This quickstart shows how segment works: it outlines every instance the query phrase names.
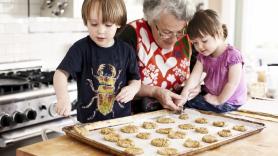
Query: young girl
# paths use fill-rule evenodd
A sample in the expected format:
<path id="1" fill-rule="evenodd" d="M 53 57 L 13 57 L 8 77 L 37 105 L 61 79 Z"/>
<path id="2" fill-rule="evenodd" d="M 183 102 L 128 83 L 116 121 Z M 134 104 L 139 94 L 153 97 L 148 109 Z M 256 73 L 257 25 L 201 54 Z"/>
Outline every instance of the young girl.
<path id="1" fill-rule="evenodd" d="M 67 79 L 71 73 L 71 75 L 76 76 L 78 92 L 77 120 L 81 122 L 88 122 L 108 119 L 126 116 L 131 114 L 130 105 L 130 101 L 134 98 L 135 94 L 139 91 L 141 84 L 135 53 L 131 47 L 126 43 L 120 40 L 114 39 L 117 29 L 124 26 L 126 23 L 127 18 L 125 5 L 123 0 L 84 0 L 82 8 L 82 16 L 84 24 L 88 27 L 89 36 L 81 39 L 73 44 L 58 67 L 54 75 L 54 86 L 57 98 L 56 112 L 60 115 L 64 116 L 68 116 L 71 109 L 71 105 L 69 102 L 69 95 L 67 91 Z"/>
<path id="2" fill-rule="evenodd" d="M 235 110 L 246 102 L 247 91 L 245 81 L 244 79 L 243 60 L 241 53 L 231 45 L 224 43 L 227 36 L 227 30 L 226 26 L 221 24 L 218 16 L 216 12 L 208 9 L 209 10 L 203 10 L 196 12 L 192 19 L 189 23 L 187 31 L 195 48 L 198 52 L 197 60 L 189 79 L 181 94 L 185 98 L 177 103 L 180 105 L 186 103 L 187 107 L 220 113 L 222 113 Z M 199 81 L 203 72 L 205 72 L 207 76 L 204 80 L 206 95 L 199 95 L 187 102 L 190 97 L 190 90 L 200 83 Z"/>

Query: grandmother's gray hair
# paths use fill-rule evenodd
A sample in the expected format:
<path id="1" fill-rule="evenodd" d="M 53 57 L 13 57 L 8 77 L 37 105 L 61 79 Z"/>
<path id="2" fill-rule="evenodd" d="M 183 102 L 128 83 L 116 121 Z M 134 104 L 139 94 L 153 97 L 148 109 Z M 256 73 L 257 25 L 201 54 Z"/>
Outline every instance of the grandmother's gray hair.
<path id="1" fill-rule="evenodd" d="M 191 19 L 195 12 L 195 7 L 192 3 L 192 0 L 144 0 L 143 5 L 143 10 L 145 18 L 150 24 L 152 21 L 159 20 L 160 18 L 160 16 L 159 16 L 161 12 L 165 12 L 169 13 L 173 15 L 179 20 L 183 20 L 188 21 Z"/>

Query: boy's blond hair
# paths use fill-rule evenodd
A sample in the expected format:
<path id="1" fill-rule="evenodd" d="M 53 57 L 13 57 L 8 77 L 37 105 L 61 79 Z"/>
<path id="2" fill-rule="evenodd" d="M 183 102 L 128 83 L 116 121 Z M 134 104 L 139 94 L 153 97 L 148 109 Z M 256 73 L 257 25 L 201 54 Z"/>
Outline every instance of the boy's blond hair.
<path id="1" fill-rule="evenodd" d="M 125 4 L 123 0 L 84 0 L 82 7 L 82 16 L 83 22 L 87 27 L 87 20 L 90 19 L 90 15 L 91 7 L 96 7 L 100 9 L 98 11 L 102 13 L 102 23 L 111 22 L 116 24 L 122 27 L 126 24 L 127 18 L 127 14 Z M 98 6 L 93 6 L 96 5 Z"/>

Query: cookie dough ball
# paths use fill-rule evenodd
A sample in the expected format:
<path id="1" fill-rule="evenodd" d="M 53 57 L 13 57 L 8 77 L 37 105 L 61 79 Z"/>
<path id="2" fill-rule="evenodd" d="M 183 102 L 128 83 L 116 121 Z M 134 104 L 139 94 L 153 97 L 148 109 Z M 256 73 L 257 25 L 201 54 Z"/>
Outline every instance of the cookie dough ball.
<path id="1" fill-rule="evenodd" d="M 82 136 L 86 136 L 89 135 L 89 131 L 84 127 L 80 125 L 75 125 L 73 128 L 73 130 L 77 133 Z"/>
<path id="2" fill-rule="evenodd" d="M 134 155 L 139 155 L 144 153 L 143 149 L 136 147 L 128 147 L 130 148 L 126 148 L 124 151 L 129 154 Z"/>
<path id="3" fill-rule="evenodd" d="M 222 137 L 227 137 L 232 136 L 232 134 L 230 130 L 224 129 L 220 131 L 217 133 L 217 134 Z"/>
<path id="4" fill-rule="evenodd" d="M 179 119 L 185 120 L 188 119 L 188 114 L 181 114 L 180 116 L 179 114 Z"/>
<path id="5" fill-rule="evenodd" d="M 158 149 L 157 153 L 161 155 L 172 156 L 173 155 L 177 155 L 178 154 L 178 150 L 174 148 L 169 148 L 165 147 L 167 148 L 162 148 Z"/>
<path id="6" fill-rule="evenodd" d="M 144 122 L 142 126 L 143 128 L 148 129 L 155 129 L 157 126 L 157 124 L 153 122 Z"/>
<path id="7" fill-rule="evenodd" d="M 159 128 L 161 129 L 157 129 L 156 132 L 162 134 L 169 134 L 172 130 L 172 128 Z"/>
<path id="8" fill-rule="evenodd" d="M 152 140 L 151 143 L 153 146 L 160 147 L 167 147 L 169 144 L 169 140 L 165 138 L 156 138 Z"/>
<path id="9" fill-rule="evenodd" d="M 245 132 L 247 130 L 245 126 L 243 125 L 235 125 L 234 127 L 233 125 L 233 130 L 240 131 L 241 132 Z"/>
<path id="10" fill-rule="evenodd" d="M 128 138 L 124 139 L 121 139 L 117 141 L 117 145 L 121 147 L 127 148 L 132 147 L 134 147 L 134 143 L 133 140 L 132 140 Z"/>
<path id="11" fill-rule="evenodd" d="M 150 133 L 145 132 L 143 133 L 142 131 L 140 134 L 139 132 L 136 136 L 137 138 L 144 139 L 149 139 L 150 137 Z"/>
<path id="12" fill-rule="evenodd" d="M 200 124 L 204 124 L 208 123 L 207 119 L 205 118 L 199 118 L 195 119 L 195 122 Z"/>
<path id="13" fill-rule="evenodd" d="M 164 124 L 169 123 L 173 123 L 176 121 L 172 118 L 166 117 L 161 117 L 157 119 L 157 122 L 160 123 L 166 123 Z"/>
<path id="14" fill-rule="evenodd" d="M 181 131 L 177 131 L 175 132 L 170 132 L 168 135 L 169 138 L 174 139 L 181 139 L 185 138 L 186 133 Z"/>
<path id="15" fill-rule="evenodd" d="M 213 126 L 220 127 L 224 127 L 225 126 L 225 122 L 223 121 L 214 121 L 213 124 Z"/>
<path id="16" fill-rule="evenodd" d="M 104 135 L 104 139 L 107 141 L 113 142 L 117 142 L 120 138 L 120 135 L 115 133 L 110 133 L 106 135 Z"/>
<path id="17" fill-rule="evenodd" d="M 195 132 L 197 132 L 203 134 L 207 134 L 208 133 L 208 129 L 205 127 L 197 127 L 196 129 L 195 127 Z"/>
<path id="18" fill-rule="evenodd" d="M 216 137 L 211 135 L 205 135 L 202 137 L 202 141 L 207 143 L 211 143 L 216 142 L 218 141 Z"/>
<path id="19" fill-rule="evenodd" d="M 184 142 L 184 146 L 190 148 L 196 148 L 200 147 L 200 142 L 196 140 L 193 140 L 189 138 L 190 139 L 188 139 Z"/>
<path id="20" fill-rule="evenodd" d="M 134 125 L 129 125 L 122 127 L 120 130 L 125 133 L 134 133 L 138 132 L 138 127 Z"/>
<path id="21" fill-rule="evenodd" d="M 191 124 L 182 124 L 177 126 L 181 129 L 187 130 L 194 129 L 195 126 Z"/>
<path id="22" fill-rule="evenodd" d="M 106 128 L 102 128 L 100 131 L 101 134 L 105 135 L 110 133 L 114 133 L 114 129 L 113 128 L 105 127 Z"/>

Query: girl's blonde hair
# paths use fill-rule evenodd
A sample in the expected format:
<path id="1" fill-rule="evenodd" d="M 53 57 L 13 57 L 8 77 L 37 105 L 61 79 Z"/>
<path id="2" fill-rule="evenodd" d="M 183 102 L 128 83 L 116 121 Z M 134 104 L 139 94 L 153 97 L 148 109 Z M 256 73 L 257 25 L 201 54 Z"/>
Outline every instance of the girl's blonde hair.
<path id="1" fill-rule="evenodd" d="M 192 19 L 193 20 L 190 20 L 188 25 L 187 32 L 191 39 L 197 38 L 198 37 L 202 37 L 205 35 L 209 35 L 215 38 L 217 36 L 223 36 L 224 40 L 225 38 L 226 40 L 228 33 L 226 25 L 221 23 L 219 17 L 215 11 L 210 9 L 206 9 L 208 10 L 200 10 L 195 13 Z"/>
<path id="2" fill-rule="evenodd" d="M 110 22 L 114 23 L 122 27 L 125 26 L 127 19 L 127 14 L 125 4 L 123 0 L 84 0 L 83 4 L 82 5 L 82 17 L 84 25 L 88 26 L 87 25 L 87 20 L 90 19 L 90 12 L 92 7 L 96 8 L 100 8 L 99 9 L 98 11 L 102 13 L 102 21 L 103 23 Z"/>

